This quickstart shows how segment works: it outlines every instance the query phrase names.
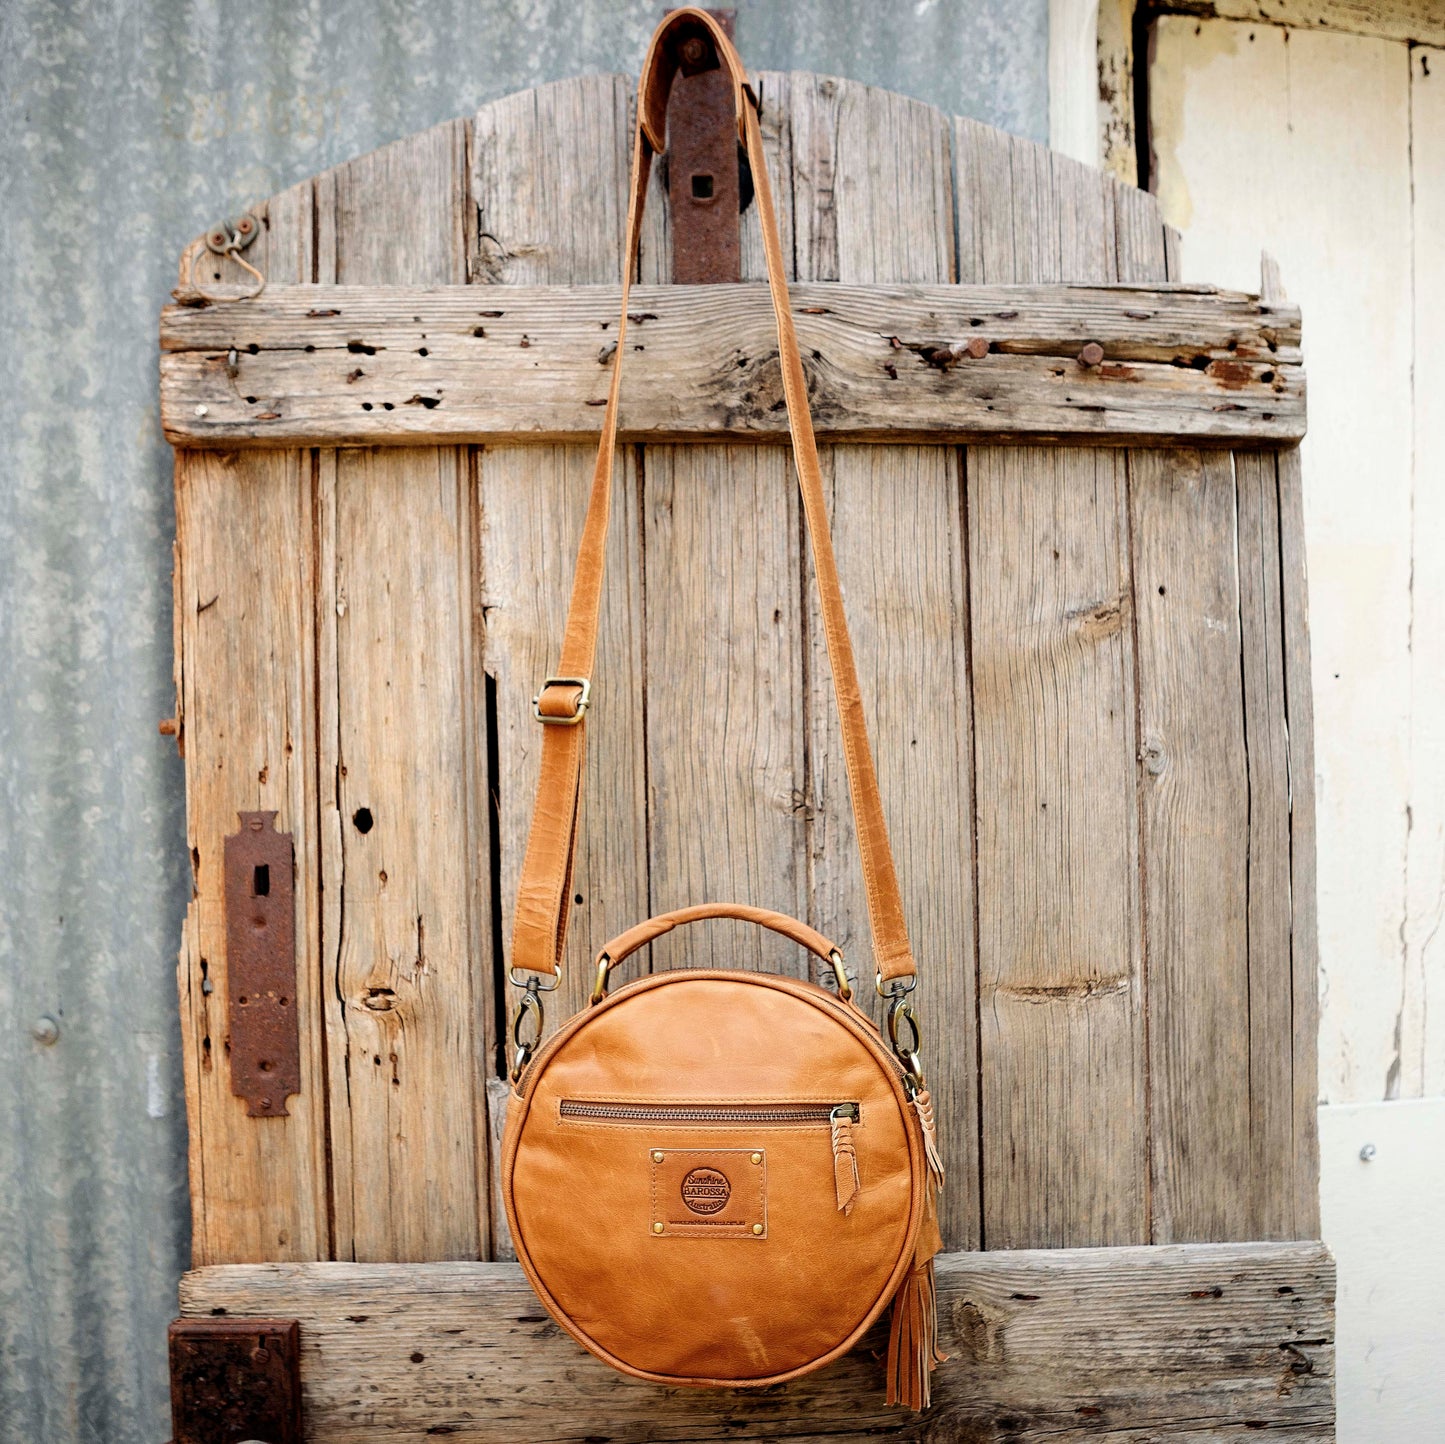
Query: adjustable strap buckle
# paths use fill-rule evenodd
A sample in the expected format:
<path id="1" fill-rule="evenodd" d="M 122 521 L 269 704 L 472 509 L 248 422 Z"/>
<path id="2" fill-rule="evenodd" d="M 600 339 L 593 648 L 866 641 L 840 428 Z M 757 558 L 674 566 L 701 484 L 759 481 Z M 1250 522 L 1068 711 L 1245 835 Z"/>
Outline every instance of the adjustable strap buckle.
<path id="1" fill-rule="evenodd" d="M 532 700 L 533 716 L 544 725 L 563 726 L 575 726 L 583 720 L 590 703 L 590 679 L 581 677 L 548 677 L 544 681 L 538 693 Z M 581 689 L 572 715 L 556 716 L 543 713 L 540 706 L 543 695 L 552 687 L 565 687 Z"/>

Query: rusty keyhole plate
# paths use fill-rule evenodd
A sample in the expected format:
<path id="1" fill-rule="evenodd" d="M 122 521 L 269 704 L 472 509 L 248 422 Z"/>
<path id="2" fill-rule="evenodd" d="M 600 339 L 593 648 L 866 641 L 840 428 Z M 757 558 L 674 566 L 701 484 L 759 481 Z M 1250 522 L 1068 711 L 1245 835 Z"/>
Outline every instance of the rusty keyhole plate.
<path id="1" fill-rule="evenodd" d="M 726 73 L 720 67 L 712 44 L 700 34 L 679 37 L 679 69 L 669 98 L 667 116 L 667 175 L 672 226 L 673 282 L 679 284 L 737 283 L 741 278 L 740 209 L 741 186 L 737 124 L 731 87 Z M 735 11 L 714 9 L 708 11 L 730 38 L 734 36 Z"/>
<path id="2" fill-rule="evenodd" d="M 246 1101 L 250 1117 L 287 1116 L 286 1097 L 300 1091 L 300 1053 L 296 995 L 294 880 L 294 847 L 292 835 L 275 831 L 276 811 L 239 812 L 240 832 L 225 838 L 224 863 L 230 1075 L 233 1093 Z"/>

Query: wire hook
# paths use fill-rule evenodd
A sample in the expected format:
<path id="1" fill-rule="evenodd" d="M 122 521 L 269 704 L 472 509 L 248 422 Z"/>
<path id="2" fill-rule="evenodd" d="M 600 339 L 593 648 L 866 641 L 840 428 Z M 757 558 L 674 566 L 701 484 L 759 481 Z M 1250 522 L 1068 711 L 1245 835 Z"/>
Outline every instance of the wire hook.
<path id="1" fill-rule="evenodd" d="M 205 237 L 205 251 L 197 250 L 192 253 L 188 274 L 188 283 L 203 299 L 213 302 L 235 299 L 253 299 L 261 294 L 266 284 L 266 278 L 261 271 L 244 258 L 241 252 L 254 241 L 261 228 L 256 217 L 248 213 L 233 222 L 227 221 L 211 229 Z M 254 278 L 256 283 L 254 289 L 239 297 L 222 297 L 209 292 L 196 280 L 196 264 L 203 254 L 208 254 L 231 258 Z"/>

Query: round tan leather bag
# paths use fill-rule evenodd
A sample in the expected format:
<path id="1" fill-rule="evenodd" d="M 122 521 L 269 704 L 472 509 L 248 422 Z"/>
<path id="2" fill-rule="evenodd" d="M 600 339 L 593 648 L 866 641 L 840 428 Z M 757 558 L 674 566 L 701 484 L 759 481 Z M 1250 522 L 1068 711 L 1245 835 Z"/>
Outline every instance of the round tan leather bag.
<path id="1" fill-rule="evenodd" d="M 831 546 L 805 383 L 792 322 L 755 102 L 734 47 L 704 11 L 678 10 L 655 34 L 641 77 L 616 359 L 558 671 L 542 685 L 533 708 L 543 727 L 541 775 L 516 908 L 510 976 L 522 992 L 512 1031 L 517 1045 L 502 1161 L 505 1208 L 519 1261 L 548 1312 L 584 1347 L 623 1372 L 667 1384 L 762 1386 L 791 1379 L 824 1365 L 852 1347 L 891 1301 L 894 1307 L 887 1371 L 888 1402 L 926 1408 L 937 1349 L 932 1259 L 939 1247 L 934 1194 L 942 1179 L 910 996 L 916 982 Z M 728 72 L 756 189 L 795 460 L 817 575 L 870 913 L 878 989 L 888 1000 L 888 1041 L 855 1002 L 839 952 L 807 924 L 739 904 L 707 904 L 654 918 L 628 931 L 601 951 L 592 1003 L 540 1046 L 543 998 L 560 976 L 608 517 L 629 292 L 651 155 L 663 149 L 667 97 L 682 53 Z M 661 933 L 712 917 L 743 918 L 801 943 L 832 969 L 837 991 L 786 976 L 698 969 L 652 974 L 607 995 L 610 970 Z"/>

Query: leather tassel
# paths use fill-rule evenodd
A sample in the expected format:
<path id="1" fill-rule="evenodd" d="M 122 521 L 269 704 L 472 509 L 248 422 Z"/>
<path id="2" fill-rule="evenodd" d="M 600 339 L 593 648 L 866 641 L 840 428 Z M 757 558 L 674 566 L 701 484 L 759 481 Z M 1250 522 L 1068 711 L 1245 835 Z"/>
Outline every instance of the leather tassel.
<path id="1" fill-rule="evenodd" d="M 922 1412 L 930 1404 L 932 1371 L 948 1358 L 939 1350 L 934 1256 L 942 1247 L 936 1212 L 936 1184 L 932 1169 L 926 1187 L 925 1214 L 915 1252 L 914 1265 L 893 1300 L 887 1367 L 887 1403 Z"/>
<path id="2" fill-rule="evenodd" d="M 931 1394 L 931 1372 L 947 1358 L 938 1349 L 936 1289 L 932 1257 L 911 1271 L 894 1300 L 887 1366 L 887 1403 L 918 1411 L 928 1408 Z"/>
<path id="3" fill-rule="evenodd" d="M 832 1145 L 834 1164 L 837 1206 L 846 1216 L 850 1213 L 861 1186 L 858 1171 L 855 1146 L 853 1142 L 851 1119 L 841 1111 L 835 1113 L 831 1121 Z"/>
<path id="4" fill-rule="evenodd" d="M 927 1089 L 920 1089 L 912 1100 L 922 1126 L 927 1164 L 934 1179 L 937 1190 L 942 1191 L 945 1175 L 941 1157 L 938 1147 L 931 1096 Z"/>

